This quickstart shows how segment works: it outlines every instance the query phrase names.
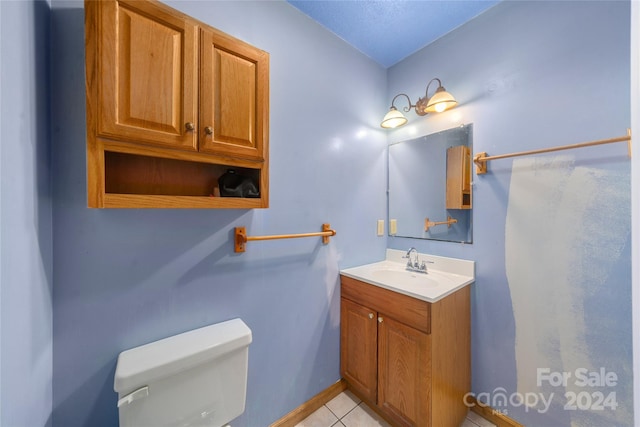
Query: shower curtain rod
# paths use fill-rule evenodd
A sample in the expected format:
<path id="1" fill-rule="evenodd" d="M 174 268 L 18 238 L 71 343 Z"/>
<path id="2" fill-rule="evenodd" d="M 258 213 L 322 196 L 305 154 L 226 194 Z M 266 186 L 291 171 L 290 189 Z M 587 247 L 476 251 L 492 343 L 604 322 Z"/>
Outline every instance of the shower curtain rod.
<path id="1" fill-rule="evenodd" d="M 628 154 L 631 158 L 631 130 L 627 129 L 627 136 L 618 137 L 575 144 L 542 149 L 519 152 L 493 156 L 487 156 L 486 152 L 477 153 L 474 157 L 474 162 L 476 165 L 476 175 L 487 174 L 487 161 L 527 155 L 546 153 L 577 148 L 621 142 L 628 142 Z"/>
<path id="2" fill-rule="evenodd" d="M 266 240 L 285 239 L 294 238 L 313 237 L 318 236 L 322 237 L 323 244 L 328 244 L 330 237 L 334 236 L 337 234 L 335 230 L 331 229 L 330 224 L 324 223 L 326 224 L 322 224 L 322 232 L 318 232 L 294 234 L 275 235 L 257 236 L 247 236 L 245 227 L 235 227 L 235 246 L 234 250 L 236 253 L 245 252 L 245 246 L 248 241 L 257 241 Z"/>

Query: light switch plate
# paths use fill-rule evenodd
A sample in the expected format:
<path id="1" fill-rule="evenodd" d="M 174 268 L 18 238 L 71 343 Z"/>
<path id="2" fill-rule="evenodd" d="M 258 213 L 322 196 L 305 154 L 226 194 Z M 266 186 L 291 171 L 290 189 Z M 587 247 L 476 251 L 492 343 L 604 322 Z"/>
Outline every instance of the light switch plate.
<path id="1" fill-rule="evenodd" d="M 384 234 L 384 220 L 378 220 L 377 223 L 377 236 L 383 236 Z"/>
<path id="2" fill-rule="evenodd" d="M 389 234 L 391 235 L 395 235 L 397 232 L 397 220 L 395 219 L 390 219 L 389 224 Z"/>

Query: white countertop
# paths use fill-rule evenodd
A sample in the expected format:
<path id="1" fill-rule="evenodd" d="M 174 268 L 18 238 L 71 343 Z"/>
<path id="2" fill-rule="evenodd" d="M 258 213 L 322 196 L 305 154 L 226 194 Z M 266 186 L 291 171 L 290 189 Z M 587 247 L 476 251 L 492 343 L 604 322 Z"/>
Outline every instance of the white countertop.
<path id="1" fill-rule="evenodd" d="M 377 286 L 429 302 L 435 302 L 474 282 L 475 278 L 475 262 L 466 260 L 435 256 L 427 254 L 419 254 L 419 259 L 429 262 L 427 265 L 428 273 L 413 272 L 406 269 L 406 259 L 401 258 L 406 254 L 406 251 L 387 249 L 387 258 L 383 261 L 341 270 L 340 274 Z"/>

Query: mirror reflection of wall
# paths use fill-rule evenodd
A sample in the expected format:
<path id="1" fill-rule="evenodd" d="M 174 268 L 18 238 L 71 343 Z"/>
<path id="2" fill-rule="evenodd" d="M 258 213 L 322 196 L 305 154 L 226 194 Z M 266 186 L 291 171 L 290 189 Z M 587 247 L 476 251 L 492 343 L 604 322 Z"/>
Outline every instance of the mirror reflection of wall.
<path id="1" fill-rule="evenodd" d="M 390 145 L 388 153 L 389 181 L 388 186 L 388 208 L 390 224 L 395 220 L 395 236 L 472 243 L 471 159 L 472 145 L 472 123 L 451 129 Z M 447 201 L 447 186 L 450 194 Z M 449 169 L 449 181 L 447 177 L 447 169 Z M 452 202 L 455 198 L 458 202 Z"/>

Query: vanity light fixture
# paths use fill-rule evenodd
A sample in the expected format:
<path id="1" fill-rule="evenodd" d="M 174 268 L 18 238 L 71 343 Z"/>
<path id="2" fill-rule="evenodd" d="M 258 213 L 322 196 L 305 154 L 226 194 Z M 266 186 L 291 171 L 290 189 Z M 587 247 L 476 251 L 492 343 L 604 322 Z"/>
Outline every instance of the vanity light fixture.
<path id="1" fill-rule="evenodd" d="M 457 102 L 453 96 L 447 92 L 438 78 L 433 78 L 428 84 L 426 90 L 425 97 L 419 98 L 415 105 L 412 104 L 408 95 L 401 93 L 394 97 L 389 111 L 384 117 L 381 123 L 381 128 L 397 128 L 407 123 L 408 119 L 399 111 L 395 107 L 395 100 L 400 96 L 406 97 L 410 106 L 402 108 L 405 112 L 409 112 L 414 107 L 416 114 L 423 116 L 429 113 L 438 112 L 442 112 L 456 106 Z M 431 98 L 428 97 L 429 87 L 433 81 L 438 81 L 438 87 Z"/>

